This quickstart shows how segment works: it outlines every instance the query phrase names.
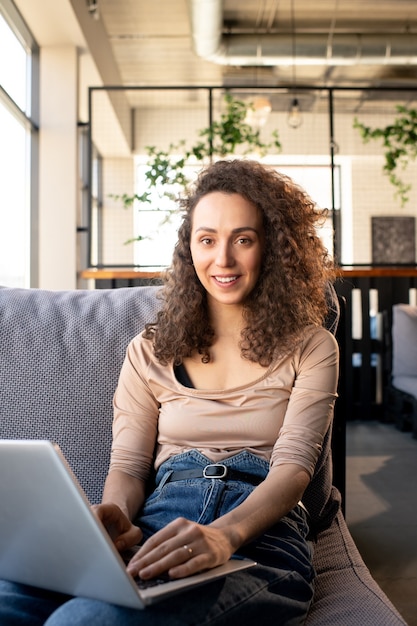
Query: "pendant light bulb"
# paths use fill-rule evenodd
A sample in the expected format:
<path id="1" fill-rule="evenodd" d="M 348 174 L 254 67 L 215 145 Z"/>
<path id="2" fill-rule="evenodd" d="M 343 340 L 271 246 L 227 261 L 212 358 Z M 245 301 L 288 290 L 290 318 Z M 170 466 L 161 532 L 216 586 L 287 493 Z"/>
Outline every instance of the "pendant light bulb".
<path id="1" fill-rule="evenodd" d="M 298 100 L 297 98 L 294 98 L 291 103 L 288 115 L 287 120 L 288 125 L 292 128 L 298 128 L 302 123 L 302 117 Z"/>

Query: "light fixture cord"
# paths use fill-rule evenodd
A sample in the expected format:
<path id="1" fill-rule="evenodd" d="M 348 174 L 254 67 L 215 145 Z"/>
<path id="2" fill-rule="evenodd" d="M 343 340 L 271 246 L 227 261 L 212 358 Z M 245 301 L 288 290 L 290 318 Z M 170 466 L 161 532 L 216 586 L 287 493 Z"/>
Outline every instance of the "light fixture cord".
<path id="1" fill-rule="evenodd" d="M 294 0 L 291 0 L 291 19 L 292 41 L 292 82 L 294 88 L 296 84 L 296 44 L 295 21 Z"/>

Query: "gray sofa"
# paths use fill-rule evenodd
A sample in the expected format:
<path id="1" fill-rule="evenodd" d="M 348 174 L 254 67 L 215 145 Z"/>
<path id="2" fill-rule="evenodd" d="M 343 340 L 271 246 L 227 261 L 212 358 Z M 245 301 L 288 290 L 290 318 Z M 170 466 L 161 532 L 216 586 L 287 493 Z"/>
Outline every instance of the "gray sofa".
<path id="1" fill-rule="evenodd" d="M 91 502 L 98 502 L 107 470 L 111 443 L 112 397 L 128 341 L 143 328 L 145 322 L 153 319 L 158 306 L 156 295 L 157 287 L 140 287 L 109 290 L 53 292 L 0 287 L 0 438 L 15 439 L 51 439 L 59 444 Z M 317 572 L 315 599 L 306 622 L 308 626 L 383 626 L 406 624 L 372 578 L 349 533 L 340 508 L 340 493 L 332 486 L 331 435 L 329 431 L 316 472 L 305 499 L 315 521 L 317 533 L 314 562 Z"/>

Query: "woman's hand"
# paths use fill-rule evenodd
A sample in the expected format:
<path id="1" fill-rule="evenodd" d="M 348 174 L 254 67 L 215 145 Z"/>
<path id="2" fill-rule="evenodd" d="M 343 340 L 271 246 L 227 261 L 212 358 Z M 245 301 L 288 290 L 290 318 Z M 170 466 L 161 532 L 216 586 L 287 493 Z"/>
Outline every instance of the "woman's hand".
<path id="1" fill-rule="evenodd" d="M 138 527 L 133 525 L 129 519 L 116 504 L 106 503 L 108 504 L 93 505 L 92 510 L 105 527 L 116 547 L 120 551 L 126 550 L 139 543 L 142 539 L 142 531 Z"/>
<path id="2" fill-rule="evenodd" d="M 132 558 L 127 567 L 127 571 L 134 577 L 139 576 L 144 579 L 153 578 L 167 572 L 171 578 L 181 578 L 224 563 L 229 560 L 235 550 L 227 531 L 191 522 L 183 518 L 178 518 L 150 537 Z"/>

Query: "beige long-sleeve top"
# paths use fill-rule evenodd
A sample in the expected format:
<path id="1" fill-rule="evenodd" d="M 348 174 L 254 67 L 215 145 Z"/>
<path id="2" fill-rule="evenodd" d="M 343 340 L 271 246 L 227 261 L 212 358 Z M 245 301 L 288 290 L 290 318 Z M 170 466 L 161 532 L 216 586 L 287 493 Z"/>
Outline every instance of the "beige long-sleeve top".
<path id="1" fill-rule="evenodd" d="M 200 390 L 183 386 L 177 379 L 172 365 L 162 366 L 154 356 L 151 342 L 140 335 L 133 339 L 128 347 L 114 398 L 113 442 L 110 470 L 117 469 L 140 479 L 147 480 L 153 463 L 156 469 L 171 456 L 195 448 L 215 463 L 242 451 L 246 450 L 270 462 L 271 466 L 287 463 L 299 464 L 312 475 L 322 447 L 323 439 L 332 418 L 338 378 L 338 348 L 334 337 L 323 328 L 309 327 L 303 340 L 294 353 L 275 362 L 256 381 L 237 388 L 222 390 Z"/>

